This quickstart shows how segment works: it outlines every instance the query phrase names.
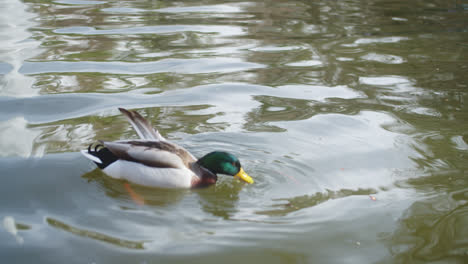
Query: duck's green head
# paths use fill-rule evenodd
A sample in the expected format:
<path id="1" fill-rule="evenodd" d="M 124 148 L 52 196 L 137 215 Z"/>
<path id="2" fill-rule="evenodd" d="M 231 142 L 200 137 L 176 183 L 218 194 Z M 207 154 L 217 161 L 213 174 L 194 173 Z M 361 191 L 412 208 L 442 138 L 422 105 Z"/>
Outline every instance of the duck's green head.
<path id="1" fill-rule="evenodd" d="M 197 161 L 200 165 L 207 169 L 216 174 L 224 174 L 233 176 L 238 177 L 244 181 L 248 183 L 253 183 L 254 181 L 250 176 L 245 173 L 240 164 L 240 162 L 237 157 L 227 152 L 215 151 L 208 154 L 201 158 Z"/>

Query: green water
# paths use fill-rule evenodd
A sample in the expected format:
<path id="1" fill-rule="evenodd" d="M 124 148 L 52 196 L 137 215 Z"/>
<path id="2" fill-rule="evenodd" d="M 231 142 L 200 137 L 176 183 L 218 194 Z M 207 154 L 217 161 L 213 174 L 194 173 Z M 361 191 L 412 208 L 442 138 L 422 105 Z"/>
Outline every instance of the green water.
<path id="1" fill-rule="evenodd" d="M 468 259 L 468 105 L 468 1 L 378 1 L 113 1 L 51 0 L 35 1 L 3 0 L 0 6 L 0 229 L 0 258 L 5 263 L 463 263 Z M 157 126 L 165 137 L 185 147 L 198 157 L 213 150 L 228 150 L 239 157 L 245 169 L 257 182 L 248 186 L 230 177 L 222 177 L 216 186 L 200 190 L 164 190 L 133 186 L 133 190 L 145 201 L 143 206 L 135 202 L 122 182 L 108 178 L 78 152 L 99 139 L 110 140 L 137 138 L 136 134 L 118 111 L 118 107 L 135 109 Z"/>

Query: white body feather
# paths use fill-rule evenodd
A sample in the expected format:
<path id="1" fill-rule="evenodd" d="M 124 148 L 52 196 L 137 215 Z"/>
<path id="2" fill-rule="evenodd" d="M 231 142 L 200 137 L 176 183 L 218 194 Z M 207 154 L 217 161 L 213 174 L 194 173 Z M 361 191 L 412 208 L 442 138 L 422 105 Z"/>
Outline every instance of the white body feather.
<path id="1" fill-rule="evenodd" d="M 190 188 L 192 183 L 192 177 L 196 176 L 188 169 L 184 168 L 180 169 L 168 168 L 158 168 L 146 166 L 138 163 L 122 160 L 117 160 L 105 168 L 103 172 L 112 177 L 118 179 L 124 179 L 140 185 L 153 187 L 174 188 Z"/>

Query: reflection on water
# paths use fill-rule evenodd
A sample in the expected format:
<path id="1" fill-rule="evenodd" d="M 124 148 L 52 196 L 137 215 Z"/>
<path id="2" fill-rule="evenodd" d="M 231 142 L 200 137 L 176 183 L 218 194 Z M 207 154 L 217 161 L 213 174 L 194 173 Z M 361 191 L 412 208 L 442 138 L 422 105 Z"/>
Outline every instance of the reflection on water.
<path id="1" fill-rule="evenodd" d="M 14 218 L 10 216 L 7 216 L 3 218 L 3 228 L 8 232 L 14 237 L 15 237 L 16 241 L 18 244 L 22 244 L 24 243 L 24 239 L 18 234 L 18 229 L 28 229 L 28 227 L 23 225 L 19 224 L 16 223 Z"/>
<path id="2" fill-rule="evenodd" d="M 35 130 L 28 128 L 28 124 L 26 120 L 22 117 L 17 117 L 15 118 L 0 122 L 0 150 L 1 148 L 0 156 L 20 156 L 24 157 L 35 156 L 42 156 L 44 152 L 43 149 L 39 148 L 33 149 L 34 142 L 41 133 L 41 131 Z"/>
<path id="3" fill-rule="evenodd" d="M 27 5 L 20 1 L 6 1 L 0 8 L 0 13 L 9 15 L 2 15 L 0 19 L 0 38 L 2 43 L 0 50 L 0 96 L 31 96 L 37 94 L 32 88 L 35 79 L 17 72 L 24 62 L 24 61 L 41 53 L 39 48 L 40 42 L 33 39 L 29 29 L 32 25 L 29 21 L 34 19 L 37 15 L 28 11 Z M 13 17 L 15 22 L 11 23 Z"/>
<path id="4" fill-rule="evenodd" d="M 117 238 L 96 232 L 82 229 L 72 226 L 55 219 L 47 218 L 46 220 L 49 225 L 55 228 L 63 230 L 73 234 L 79 236 L 96 240 L 115 245 L 121 247 L 132 249 L 144 249 L 144 242 L 139 242 L 133 241 Z"/>
<path id="5" fill-rule="evenodd" d="M 0 236 L 0 253 L 4 259 L 27 263 L 39 260 L 43 262 L 111 263 L 194 262 L 213 263 L 220 259 L 232 262 L 316 262 L 320 263 L 431 262 L 463 263 L 468 251 L 466 240 L 466 164 L 468 146 L 466 94 L 467 82 L 467 4 L 462 1 L 300 1 L 203 1 L 165 1 L 5 0 L 0 7 L 0 145 L 0 216 L 4 221 L 4 236 Z M 255 178 L 255 184 L 247 186 L 230 177 L 220 177 L 219 185 L 200 190 L 169 191 L 136 186 L 109 178 L 76 152 L 99 139 L 112 140 L 137 138 L 116 107 L 136 109 L 160 129 L 164 136 L 184 146 L 198 157 L 217 149 L 227 150 L 239 156 L 247 172 Z"/>
<path id="6" fill-rule="evenodd" d="M 411 207 L 407 209 L 401 220 L 398 228 L 393 235 L 391 243 L 391 250 L 399 262 L 434 261 L 441 259 L 445 259 L 455 261 L 464 261 L 468 252 L 466 239 L 468 232 L 464 226 L 468 219 L 468 206 L 465 188 L 464 191 L 454 193 L 449 197 L 443 196 L 439 196 L 421 201 L 415 202 Z"/>
<path id="7" fill-rule="evenodd" d="M 376 190 L 362 190 L 360 189 L 355 191 L 353 190 L 347 190 L 333 191 L 329 190 L 325 192 L 320 192 L 310 196 L 306 195 L 289 198 L 278 199 L 274 199 L 274 201 L 279 203 L 273 205 L 274 209 L 263 211 L 256 212 L 259 214 L 262 214 L 274 216 L 281 216 L 286 215 L 292 212 L 298 211 L 305 208 L 312 207 L 325 202 L 331 199 L 337 199 L 349 196 L 360 195 L 364 195 L 368 196 L 372 200 L 376 200 L 376 198 L 370 194 L 378 193 Z"/>

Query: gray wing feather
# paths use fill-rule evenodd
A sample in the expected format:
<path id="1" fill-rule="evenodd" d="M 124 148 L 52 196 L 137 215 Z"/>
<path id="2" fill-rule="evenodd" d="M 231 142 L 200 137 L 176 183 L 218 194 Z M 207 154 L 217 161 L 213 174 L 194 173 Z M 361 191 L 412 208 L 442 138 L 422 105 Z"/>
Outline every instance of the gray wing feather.
<path id="1" fill-rule="evenodd" d="M 149 122 L 138 113 L 134 111 L 130 111 L 123 108 L 119 108 L 120 112 L 124 115 L 131 124 L 141 139 L 154 140 L 165 140 L 157 130 L 153 128 Z"/>
<path id="2" fill-rule="evenodd" d="M 178 152 L 177 146 L 166 142 L 154 141 L 121 141 L 117 142 L 103 142 L 101 143 L 113 153 L 116 156 L 120 159 L 141 163 L 148 166 L 162 168 L 187 168 L 189 163 L 180 156 Z"/>

